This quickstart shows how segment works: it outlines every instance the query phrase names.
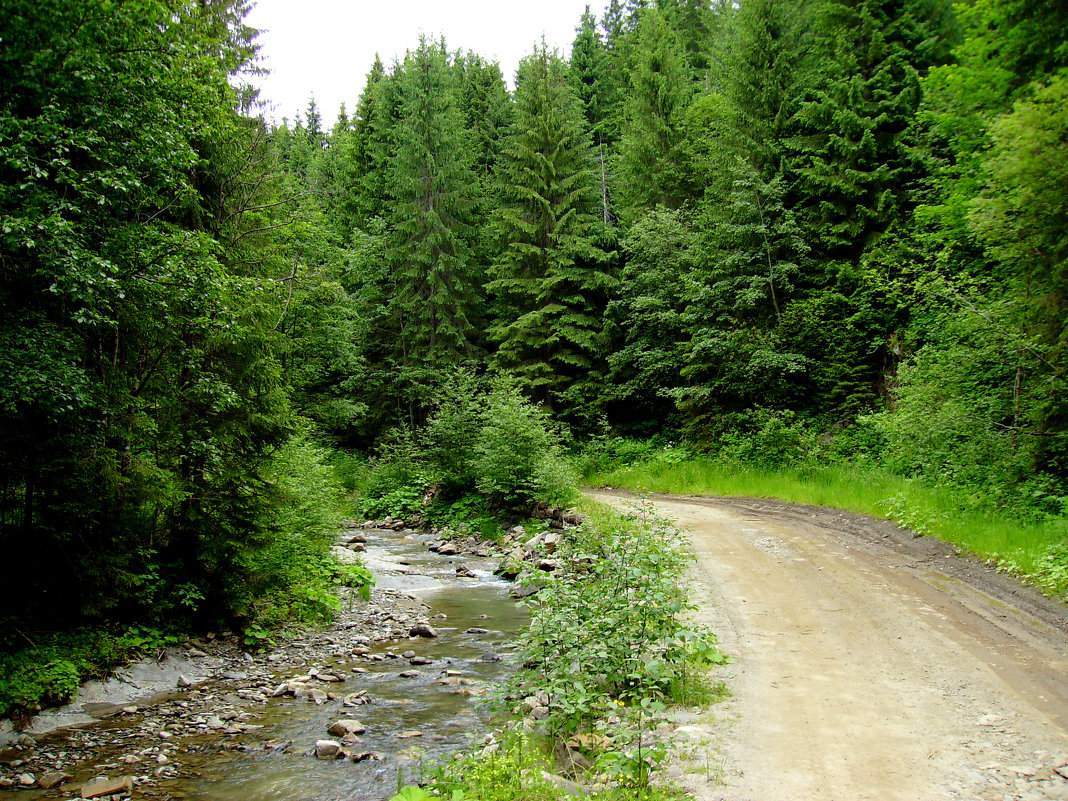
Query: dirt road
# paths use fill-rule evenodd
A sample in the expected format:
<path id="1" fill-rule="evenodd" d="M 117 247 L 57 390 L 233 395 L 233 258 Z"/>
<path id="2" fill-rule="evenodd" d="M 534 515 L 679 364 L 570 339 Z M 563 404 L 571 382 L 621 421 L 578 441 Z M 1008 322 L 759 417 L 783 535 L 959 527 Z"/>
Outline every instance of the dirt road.
<path id="1" fill-rule="evenodd" d="M 684 499 L 659 496 L 652 501 L 690 534 L 696 556 L 693 587 L 701 621 L 711 626 L 734 661 L 722 674 L 733 696 L 680 727 L 681 755 L 674 773 L 703 800 L 727 801 L 926 801 L 936 799 L 1068 799 L 1068 722 L 1068 609 L 929 538 L 918 538 L 890 523 L 826 509 L 740 499 Z M 621 495 L 599 492 L 592 497 L 617 506 L 628 502 Z"/>

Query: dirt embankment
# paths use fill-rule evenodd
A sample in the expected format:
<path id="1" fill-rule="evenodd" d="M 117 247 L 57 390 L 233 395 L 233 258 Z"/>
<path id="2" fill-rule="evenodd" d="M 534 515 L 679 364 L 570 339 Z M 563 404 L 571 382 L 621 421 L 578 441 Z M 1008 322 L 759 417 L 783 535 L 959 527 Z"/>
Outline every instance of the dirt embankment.
<path id="1" fill-rule="evenodd" d="M 692 585 L 702 621 L 712 626 L 734 661 L 723 673 L 734 697 L 680 728 L 680 760 L 674 772 L 703 799 L 739 801 L 990 799 L 1068 799 L 1068 608 L 969 558 L 960 557 L 952 547 L 879 520 L 828 509 L 749 499 L 655 497 L 651 501 L 690 534 L 696 556 Z M 618 506 L 630 500 L 621 494 L 597 492 L 594 498 Z"/>

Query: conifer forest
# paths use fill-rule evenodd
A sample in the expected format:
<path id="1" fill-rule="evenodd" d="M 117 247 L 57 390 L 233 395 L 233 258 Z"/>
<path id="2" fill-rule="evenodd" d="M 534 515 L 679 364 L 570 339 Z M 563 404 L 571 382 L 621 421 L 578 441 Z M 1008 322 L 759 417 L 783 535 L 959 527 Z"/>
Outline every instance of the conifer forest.
<path id="1" fill-rule="evenodd" d="M 949 489 L 968 508 L 1059 527 L 1047 569 L 1068 578 L 1068 28 L 1066 0 L 612 0 L 600 17 L 586 10 L 565 53 L 535 45 L 513 77 L 462 43 L 422 37 L 401 58 L 351 78 L 356 102 L 326 127 L 315 104 L 277 124 L 266 120 L 247 78 L 256 68 L 256 31 L 245 25 L 246 0 L 5 0 L 0 11 L 0 545 L 5 556 L 0 649 L 12 654 L 60 625 L 98 633 L 216 626 L 258 631 L 330 613 L 325 587 L 365 580 L 358 567 L 339 573 L 326 547 L 341 517 L 427 511 L 503 520 L 566 497 L 591 462 L 665 450 L 768 466 L 831 463 Z"/>

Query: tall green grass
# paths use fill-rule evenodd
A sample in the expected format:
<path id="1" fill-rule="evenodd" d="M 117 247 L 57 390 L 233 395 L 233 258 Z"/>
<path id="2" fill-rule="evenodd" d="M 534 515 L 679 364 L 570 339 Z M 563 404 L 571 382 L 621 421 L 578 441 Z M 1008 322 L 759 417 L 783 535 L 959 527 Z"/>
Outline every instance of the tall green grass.
<path id="1" fill-rule="evenodd" d="M 942 540 L 1033 581 L 1049 594 L 1063 597 L 1068 587 L 1068 518 L 1048 517 L 1026 520 L 992 510 L 988 499 L 947 488 L 935 487 L 872 467 L 841 464 L 766 467 L 732 461 L 705 458 L 661 459 L 655 454 L 632 464 L 586 475 L 590 485 L 684 495 L 754 497 L 826 506 L 889 519 L 916 531 Z"/>

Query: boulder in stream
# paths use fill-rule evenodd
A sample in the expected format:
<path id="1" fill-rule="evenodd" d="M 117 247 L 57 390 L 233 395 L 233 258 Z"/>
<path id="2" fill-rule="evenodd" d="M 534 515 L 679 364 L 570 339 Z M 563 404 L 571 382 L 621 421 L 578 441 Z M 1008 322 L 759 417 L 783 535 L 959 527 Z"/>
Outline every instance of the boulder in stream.
<path id="1" fill-rule="evenodd" d="M 365 732 L 366 728 L 359 720 L 353 719 L 341 719 L 334 722 L 328 729 L 329 734 L 339 737 L 344 737 L 347 735 L 357 735 Z"/>
<path id="2" fill-rule="evenodd" d="M 409 636 L 412 637 L 418 636 L 428 638 L 436 638 L 438 635 L 436 631 L 427 623 L 419 623 L 409 628 Z"/>
<path id="3" fill-rule="evenodd" d="M 92 779 L 81 787 L 81 797 L 85 799 L 93 799 L 125 792 L 133 792 L 133 776 L 127 776 L 112 778 L 103 776 Z"/>
<path id="4" fill-rule="evenodd" d="M 70 774 L 57 770 L 53 770 L 42 775 L 38 780 L 38 785 L 46 790 L 71 780 L 72 776 Z"/>
<path id="5" fill-rule="evenodd" d="M 341 754 L 341 744 L 333 740 L 317 740 L 315 747 L 315 754 L 318 759 L 331 760 L 338 758 Z"/>

